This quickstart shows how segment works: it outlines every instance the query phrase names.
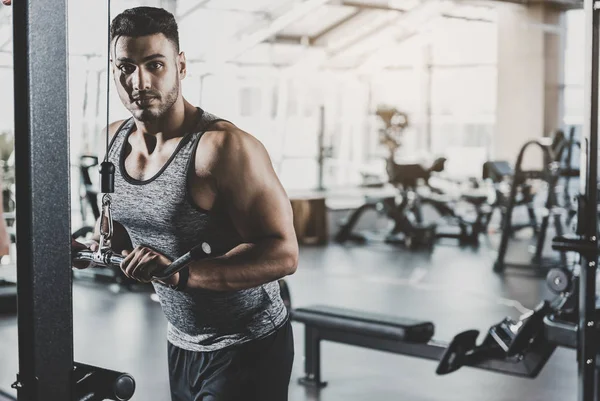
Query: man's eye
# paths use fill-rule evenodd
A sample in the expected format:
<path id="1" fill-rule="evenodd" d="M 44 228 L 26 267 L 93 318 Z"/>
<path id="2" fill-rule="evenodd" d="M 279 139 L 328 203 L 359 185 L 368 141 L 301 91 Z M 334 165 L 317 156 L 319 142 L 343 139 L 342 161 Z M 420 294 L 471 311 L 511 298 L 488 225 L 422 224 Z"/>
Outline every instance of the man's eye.
<path id="1" fill-rule="evenodd" d="M 126 74 L 130 74 L 134 72 L 136 68 L 130 65 L 122 65 L 118 67 L 122 72 Z"/>
<path id="2" fill-rule="evenodd" d="M 149 64 L 150 69 L 156 69 L 154 70 L 162 68 L 162 63 L 158 62 L 154 62 Z"/>

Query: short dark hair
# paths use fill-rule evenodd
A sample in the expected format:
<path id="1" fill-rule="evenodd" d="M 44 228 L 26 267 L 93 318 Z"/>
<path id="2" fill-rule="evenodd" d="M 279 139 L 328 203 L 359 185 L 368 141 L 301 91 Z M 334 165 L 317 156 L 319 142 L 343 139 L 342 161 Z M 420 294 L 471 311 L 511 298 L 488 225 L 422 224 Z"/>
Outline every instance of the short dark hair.
<path id="1" fill-rule="evenodd" d="M 179 51 L 179 40 L 178 27 L 174 16 L 169 12 L 161 8 L 149 7 L 144 6 L 128 9 L 124 11 L 113 19 L 111 26 L 111 40 L 120 36 L 137 37 L 161 33 L 175 44 L 178 53 Z"/>

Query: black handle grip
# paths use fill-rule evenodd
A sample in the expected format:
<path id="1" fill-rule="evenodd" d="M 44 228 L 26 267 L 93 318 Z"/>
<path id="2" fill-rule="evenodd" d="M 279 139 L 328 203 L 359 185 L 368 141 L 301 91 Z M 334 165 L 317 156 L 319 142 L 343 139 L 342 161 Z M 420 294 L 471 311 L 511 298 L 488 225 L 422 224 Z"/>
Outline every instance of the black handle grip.
<path id="1" fill-rule="evenodd" d="M 193 260 L 197 260 L 205 258 L 211 256 L 213 251 L 211 247 L 208 243 L 204 242 L 193 248 L 188 252 L 173 262 L 161 273 L 155 275 L 156 278 L 161 279 L 165 279 L 169 277 L 178 272 L 184 268 Z"/>

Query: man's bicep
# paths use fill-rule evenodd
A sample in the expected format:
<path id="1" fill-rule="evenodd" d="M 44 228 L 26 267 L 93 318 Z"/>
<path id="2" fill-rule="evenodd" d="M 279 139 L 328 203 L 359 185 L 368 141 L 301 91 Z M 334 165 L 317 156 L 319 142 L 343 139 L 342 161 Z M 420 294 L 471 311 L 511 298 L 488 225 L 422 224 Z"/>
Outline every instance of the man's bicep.
<path id="1" fill-rule="evenodd" d="M 245 241 L 265 237 L 288 237 L 293 234 L 293 219 L 291 206 L 287 195 L 274 171 L 269 157 L 265 149 L 261 145 L 254 147 L 253 158 L 240 157 L 236 163 L 235 169 L 230 170 L 231 180 L 227 186 L 228 209 L 236 228 Z"/>
<path id="2" fill-rule="evenodd" d="M 280 190 L 276 184 L 265 186 L 260 192 L 255 193 L 242 211 L 246 218 L 241 218 L 237 221 L 241 222 L 239 229 L 244 236 L 249 238 L 256 237 L 272 237 L 284 239 L 290 237 L 293 233 L 293 222 L 291 206 L 287 197 L 284 191 Z"/>

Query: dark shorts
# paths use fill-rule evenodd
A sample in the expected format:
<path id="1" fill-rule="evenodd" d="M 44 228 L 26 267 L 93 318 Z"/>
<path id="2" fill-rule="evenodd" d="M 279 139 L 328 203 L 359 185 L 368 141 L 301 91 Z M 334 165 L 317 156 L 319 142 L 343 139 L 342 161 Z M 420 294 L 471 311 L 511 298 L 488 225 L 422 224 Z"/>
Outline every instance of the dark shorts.
<path id="1" fill-rule="evenodd" d="M 267 337 L 212 352 L 197 352 L 184 350 L 168 343 L 168 360 L 172 401 L 286 401 L 288 397 L 288 389 L 294 356 L 294 344 L 291 323 L 289 318 L 284 325 Z"/>

